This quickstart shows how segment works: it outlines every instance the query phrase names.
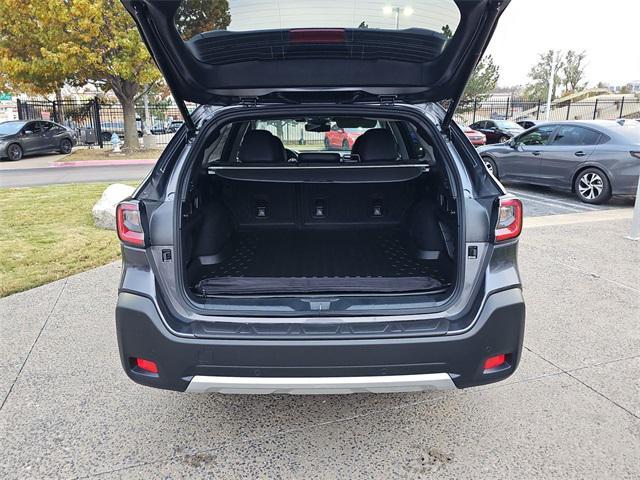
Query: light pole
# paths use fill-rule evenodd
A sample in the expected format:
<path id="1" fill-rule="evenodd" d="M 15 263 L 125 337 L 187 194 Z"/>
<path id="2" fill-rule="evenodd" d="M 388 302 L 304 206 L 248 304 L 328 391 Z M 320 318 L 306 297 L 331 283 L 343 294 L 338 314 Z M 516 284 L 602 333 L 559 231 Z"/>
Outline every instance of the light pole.
<path id="1" fill-rule="evenodd" d="M 414 11 L 411 6 L 407 6 L 403 8 L 397 6 L 384 6 L 383 11 L 384 15 L 388 15 L 395 14 L 395 18 L 396 30 L 399 30 L 399 19 L 401 12 L 405 16 L 411 16 Z"/>

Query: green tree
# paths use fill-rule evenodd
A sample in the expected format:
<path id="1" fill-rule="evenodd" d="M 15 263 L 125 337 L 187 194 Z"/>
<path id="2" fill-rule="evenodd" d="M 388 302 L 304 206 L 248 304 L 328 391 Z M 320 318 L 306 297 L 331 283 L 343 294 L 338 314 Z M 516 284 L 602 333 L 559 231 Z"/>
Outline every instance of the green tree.
<path id="1" fill-rule="evenodd" d="M 123 109 L 125 150 L 138 147 L 135 105 L 137 99 L 160 80 L 161 76 L 150 56 L 131 17 L 118 0 L 1 0 L 0 8 L 0 72 L 13 86 L 29 91 L 44 93 L 58 91 L 66 83 L 73 85 L 97 84 L 105 91 L 112 90 Z M 227 0 L 187 0 L 186 4 L 193 10 L 204 8 L 206 15 L 186 14 L 178 19 L 179 29 L 184 32 L 214 28 L 226 28 L 230 20 Z"/>
<path id="2" fill-rule="evenodd" d="M 553 86 L 552 99 L 555 99 L 558 87 L 561 83 L 561 73 L 564 68 L 564 59 L 560 51 L 550 50 L 540 55 L 537 63 L 530 70 L 529 75 L 531 82 L 525 88 L 523 97 L 534 100 L 541 99 L 546 99 L 548 91 L 549 80 L 552 74 L 552 66 L 555 60 L 556 64 Z"/>
<path id="3" fill-rule="evenodd" d="M 227 0 L 183 0 L 178 9 L 176 16 L 176 25 L 182 37 L 187 39 L 191 38 L 199 33 L 216 30 L 225 30 L 228 26 L 231 20 L 229 5 Z"/>
<path id="4" fill-rule="evenodd" d="M 489 93 L 495 89 L 500 76 L 499 71 L 499 66 L 496 65 L 491 55 L 487 55 L 481 59 L 475 68 L 473 73 L 468 82 L 465 89 L 462 100 L 464 102 L 472 101 L 475 98 Z"/>
<path id="5" fill-rule="evenodd" d="M 584 51 L 578 52 L 570 50 L 565 54 L 563 69 L 563 85 L 566 93 L 572 93 L 581 89 L 585 86 L 582 82 L 585 75 L 585 64 L 586 54 Z"/>
<path id="6" fill-rule="evenodd" d="M 159 79 L 160 75 L 149 55 L 130 16 L 118 0 L 2 0 L 0 11 L 0 67 L 14 84 L 29 91 L 48 93 L 58 90 L 66 83 L 77 85 L 95 83 L 105 90 L 112 90 L 123 108 L 124 137 L 125 148 L 132 149 L 138 146 L 135 109 L 135 99 L 146 87 Z"/>

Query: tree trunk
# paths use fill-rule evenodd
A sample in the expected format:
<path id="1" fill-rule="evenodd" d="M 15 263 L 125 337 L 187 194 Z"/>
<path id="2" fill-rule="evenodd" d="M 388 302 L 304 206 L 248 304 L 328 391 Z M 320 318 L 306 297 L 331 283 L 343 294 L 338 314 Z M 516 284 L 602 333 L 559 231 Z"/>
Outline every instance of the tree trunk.
<path id="1" fill-rule="evenodd" d="M 140 89 L 140 85 L 134 82 L 124 80 L 118 77 L 112 77 L 109 82 L 123 109 L 124 131 L 124 150 L 134 150 L 139 148 L 139 141 L 135 107 L 135 99 L 137 94 Z"/>
<path id="2" fill-rule="evenodd" d="M 57 118 L 54 120 L 63 125 L 65 117 L 63 98 L 62 94 L 62 90 L 61 88 L 57 88 L 55 93 L 56 95 L 56 101 Z"/>
<path id="3" fill-rule="evenodd" d="M 136 116 L 135 105 L 133 99 L 121 102 L 123 108 L 124 124 L 124 149 L 127 150 L 139 149 L 139 140 Z"/>

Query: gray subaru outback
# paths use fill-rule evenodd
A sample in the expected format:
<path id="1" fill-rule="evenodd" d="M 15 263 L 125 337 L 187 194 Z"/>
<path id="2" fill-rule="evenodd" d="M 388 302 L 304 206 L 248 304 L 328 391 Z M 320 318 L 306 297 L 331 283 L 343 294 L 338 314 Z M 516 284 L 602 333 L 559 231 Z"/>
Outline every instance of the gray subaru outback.
<path id="1" fill-rule="evenodd" d="M 322 0 L 282 3 L 277 11 L 266 3 L 232 2 L 228 30 L 210 31 L 183 40 L 175 24 L 180 1 L 123 0 L 184 115 L 184 123 L 135 194 L 117 207 L 117 222 L 124 263 L 115 316 L 122 364 L 129 378 L 143 385 L 186 392 L 259 393 L 337 393 L 418 391 L 472 387 L 505 379 L 517 369 L 523 344 L 525 309 L 516 259 L 523 214 L 521 202 L 505 192 L 452 119 L 467 81 L 489 41 L 507 0 L 453 0 L 413 2 L 412 9 L 357 8 L 356 1 L 341 0 L 341 11 L 327 11 Z M 191 112 L 185 102 L 199 104 Z"/>

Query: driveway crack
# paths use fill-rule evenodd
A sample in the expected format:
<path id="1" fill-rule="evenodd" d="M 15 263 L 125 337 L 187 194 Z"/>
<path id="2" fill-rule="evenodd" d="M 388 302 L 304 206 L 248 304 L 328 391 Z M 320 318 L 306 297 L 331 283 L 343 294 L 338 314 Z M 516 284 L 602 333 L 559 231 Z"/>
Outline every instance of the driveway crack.
<path id="1" fill-rule="evenodd" d="M 35 346 L 39 340 L 51 317 L 67 285 L 68 279 L 65 279 L 61 289 L 57 296 L 51 309 L 30 348 L 20 368 L 0 406 L 0 412 L 3 409 L 8 399 L 12 392 L 14 387 L 24 368 Z"/>
<path id="2" fill-rule="evenodd" d="M 545 361 L 590 390 L 603 398 L 621 409 L 633 417 L 640 420 L 639 416 L 614 400 L 578 378 L 569 371 L 562 368 L 544 357 L 543 356 L 527 347 L 523 347 L 527 350 L 541 359 Z M 572 371 L 581 370 L 582 368 L 572 370 Z M 624 360 L 623 358 L 618 360 Z M 588 366 L 583 368 L 589 368 Z"/>

